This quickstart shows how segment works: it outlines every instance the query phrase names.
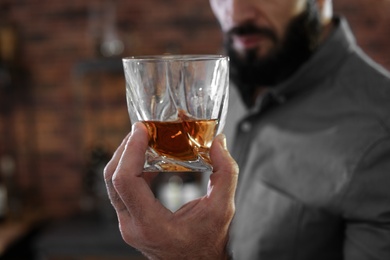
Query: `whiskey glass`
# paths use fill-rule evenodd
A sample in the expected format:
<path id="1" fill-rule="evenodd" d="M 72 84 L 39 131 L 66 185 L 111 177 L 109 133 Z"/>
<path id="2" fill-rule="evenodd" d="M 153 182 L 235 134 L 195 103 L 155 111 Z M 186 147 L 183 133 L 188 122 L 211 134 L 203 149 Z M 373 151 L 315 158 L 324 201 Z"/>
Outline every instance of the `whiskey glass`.
<path id="1" fill-rule="evenodd" d="M 149 145 L 145 155 L 144 172 L 211 172 L 212 168 L 209 155 L 209 149 L 215 136 L 222 132 L 225 122 L 228 103 L 229 67 L 229 58 L 221 55 L 159 55 L 157 56 L 148 56 L 130 57 L 122 59 L 126 83 L 126 97 L 131 123 L 140 122 L 144 123 L 148 130 L 149 136 Z"/>

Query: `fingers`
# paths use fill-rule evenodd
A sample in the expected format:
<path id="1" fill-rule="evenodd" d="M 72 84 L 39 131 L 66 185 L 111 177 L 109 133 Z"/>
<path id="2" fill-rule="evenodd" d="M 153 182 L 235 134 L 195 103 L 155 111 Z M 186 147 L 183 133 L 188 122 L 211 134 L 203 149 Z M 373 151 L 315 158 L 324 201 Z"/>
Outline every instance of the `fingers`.
<path id="1" fill-rule="evenodd" d="M 104 174 L 111 200 L 117 212 L 120 230 L 123 238 L 126 242 L 144 252 L 157 252 L 158 255 L 177 253 L 177 249 L 184 250 L 195 241 L 199 242 L 198 238 L 204 239 L 205 235 L 213 234 L 213 253 L 216 246 L 221 249 L 225 248 L 229 226 L 234 213 L 234 195 L 237 182 L 238 168 L 225 146 L 224 136 L 220 135 L 215 140 L 210 150 L 210 154 L 214 169 L 214 173 L 210 177 L 211 189 L 208 195 L 192 202 L 183 210 L 182 214 L 174 214 L 164 207 L 154 196 L 149 187 L 143 172 L 145 154 L 148 144 L 148 135 L 146 127 L 141 123 L 136 123 L 130 136 L 123 141 L 106 167 Z M 168 247 L 172 247 L 171 251 L 165 251 Z M 177 241 L 182 243 L 175 248 Z M 157 250 L 160 245 L 162 247 L 161 251 Z M 185 251 L 177 255 L 189 253 Z M 173 257 L 164 257 L 169 260 Z M 210 229 L 215 230 L 210 233 Z M 168 238 L 173 238 L 170 242 Z"/>
<path id="2" fill-rule="evenodd" d="M 121 157 L 126 144 L 131 134 L 130 132 L 123 140 L 122 142 L 113 155 L 113 156 L 106 166 L 104 170 L 104 177 L 106 181 L 111 181 L 112 175 L 113 175 L 115 171 L 119 161 Z"/>
<path id="3" fill-rule="evenodd" d="M 147 221 L 146 216 L 153 216 L 153 212 L 160 209 L 163 206 L 157 202 L 148 184 L 143 177 L 143 170 L 146 150 L 148 145 L 148 135 L 146 127 L 141 123 L 134 124 L 132 133 L 124 149 L 115 172 L 112 177 L 113 185 L 121 200 L 126 207 L 128 212 L 136 219 Z"/>
<path id="4" fill-rule="evenodd" d="M 127 142 L 124 147 L 123 151 L 119 160 L 117 170 L 119 169 L 124 171 L 128 171 L 129 175 L 136 176 L 141 176 L 144 164 L 145 154 L 147 148 L 148 142 L 148 136 L 146 127 L 142 123 L 138 122 L 133 125 L 132 129 L 133 129 L 131 134 Z"/>
<path id="5" fill-rule="evenodd" d="M 145 231 L 146 227 L 151 227 L 150 222 L 157 223 L 156 219 L 162 216 L 158 206 L 155 206 L 156 202 L 153 194 L 144 178 L 143 171 L 145 153 L 148 143 L 148 136 L 146 128 L 142 123 L 137 123 L 133 125 L 133 129 L 130 135 L 126 137 L 113 156 L 111 160 L 105 168 L 104 175 L 110 199 L 116 211 L 118 219 L 120 231 L 124 240 L 131 245 L 136 245 L 140 234 L 147 234 Z M 163 206 L 160 204 L 160 208 Z"/>
<path id="6" fill-rule="evenodd" d="M 104 178 L 109 197 L 112 204 L 117 211 L 122 211 L 127 209 L 121 200 L 114 187 L 112 181 L 112 177 L 115 171 L 121 157 L 126 144 L 128 139 L 130 136 L 130 134 L 128 134 L 117 149 L 112 158 L 106 166 L 104 170 Z"/>

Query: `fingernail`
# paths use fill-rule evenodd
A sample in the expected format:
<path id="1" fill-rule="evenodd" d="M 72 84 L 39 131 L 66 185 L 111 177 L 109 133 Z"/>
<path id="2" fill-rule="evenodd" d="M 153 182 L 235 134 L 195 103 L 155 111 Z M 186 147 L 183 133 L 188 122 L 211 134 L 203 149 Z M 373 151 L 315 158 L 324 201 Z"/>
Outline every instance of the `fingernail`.
<path id="1" fill-rule="evenodd" d="M 136 123 L 132 124 L 131 133 L 132 136 L 139 128 L 139 122 L 134 122 Z"/>
<path id="2" fill-rule="evenodd" d="M 140 124 L 143 124 L 140 122 L 135 122 L 132 126 L 132 130 L 133 132 L 137 130 L 138 128 L 139 130 Z"/>

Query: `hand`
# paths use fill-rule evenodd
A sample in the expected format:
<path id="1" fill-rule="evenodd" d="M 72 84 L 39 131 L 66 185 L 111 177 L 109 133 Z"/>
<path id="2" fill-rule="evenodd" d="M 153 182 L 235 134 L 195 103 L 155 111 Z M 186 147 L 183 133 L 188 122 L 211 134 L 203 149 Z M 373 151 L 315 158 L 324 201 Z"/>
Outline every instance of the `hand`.
<path id="1" fill-rule="evenodd" d="M 174 213 L 165 208 L 154 196 L 142 174 L 145 153 L 148 143 L 147 128 L 141 123 L 136 123 L 130 136 L 126 137 L 113 156 L 111 160 L 107 165 L 104 172 L 106 184 L 110 199 L 117 213 L 120 231 L 125 242 L 139 250 L 150 259 L 228 259 L 227 247 L 229 227 L 235 211 L 234 198 L 237 183 L 238 173 L 237 165 L 228 152 L 226 148 L 224 136 L 220 135 L 216 137 L 210 150 L 210 155 L 214 170 L 210 177 L 208 190 L 206 195 L 188 203 Z"/>

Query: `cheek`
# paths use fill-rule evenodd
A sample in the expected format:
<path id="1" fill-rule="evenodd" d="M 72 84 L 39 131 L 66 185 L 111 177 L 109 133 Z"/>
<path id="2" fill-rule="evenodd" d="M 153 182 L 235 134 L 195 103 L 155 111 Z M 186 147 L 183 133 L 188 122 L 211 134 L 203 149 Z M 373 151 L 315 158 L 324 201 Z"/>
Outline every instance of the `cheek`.
<path id="1" fill-rule="evenodd" d="M 210 5 L 215 17 L 216 17 L 220 24 L 223 31 L 227 31 L 230 25 L 228 25 L 232 22 L 229 22 L 229 12 L 227 6 L 226 0 L 210 0 Z"/>

